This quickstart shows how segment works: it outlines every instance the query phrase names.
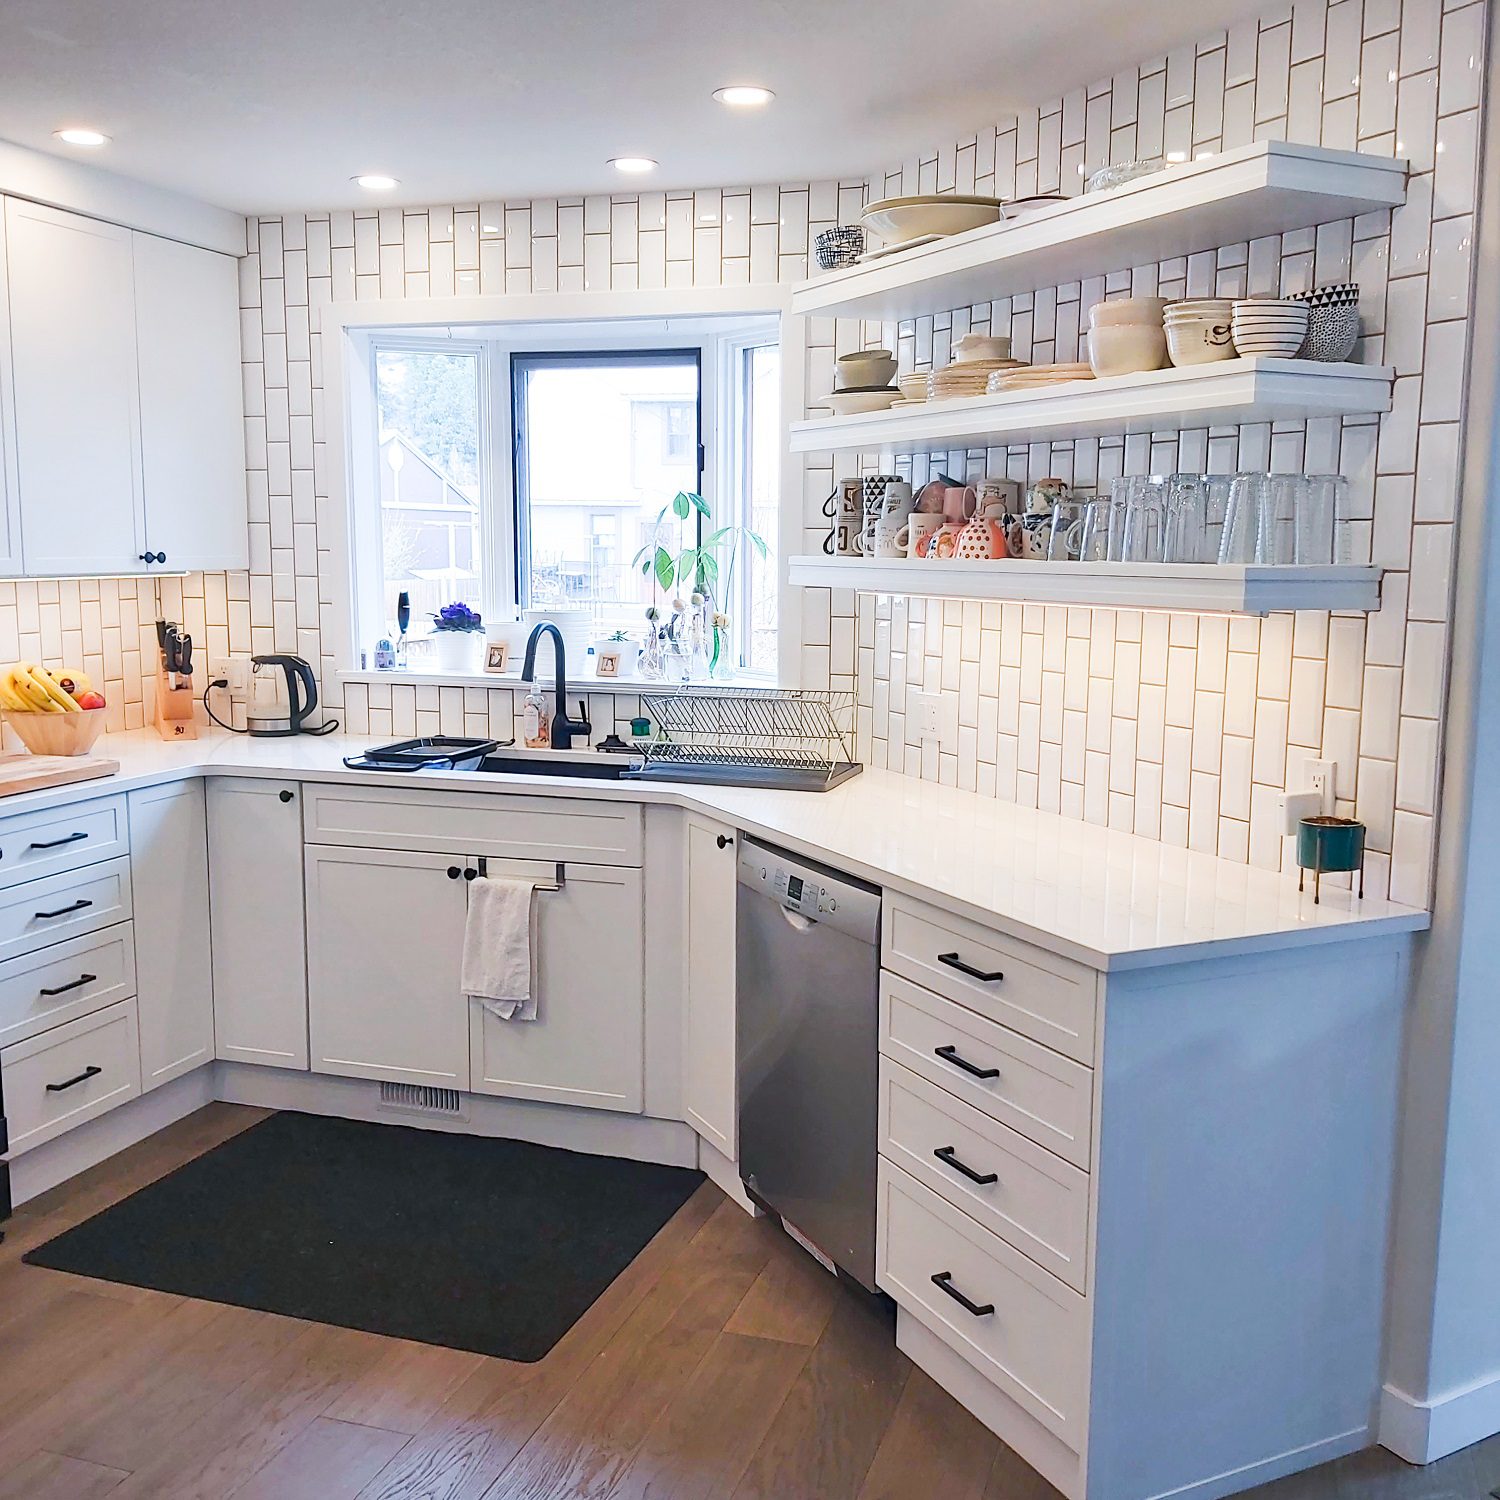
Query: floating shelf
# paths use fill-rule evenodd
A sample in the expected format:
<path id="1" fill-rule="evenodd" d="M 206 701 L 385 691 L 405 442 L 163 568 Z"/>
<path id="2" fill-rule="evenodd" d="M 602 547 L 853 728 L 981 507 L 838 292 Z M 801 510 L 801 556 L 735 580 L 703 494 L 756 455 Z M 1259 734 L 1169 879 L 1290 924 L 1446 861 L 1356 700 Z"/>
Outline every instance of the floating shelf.
<path id="1" fill-rule="evenodd" d="M 1114 189 L 1087 194 L 865 264 L 837 270 L 799 285 L 792 294 L 792 310 L 800 314 L 896 321 L 990 301 L 1000 297 L 1398 206 L 1406 200 L 1407 163 L 1403 160 L 1282 142 L 1259 142 L 1142 178 Z"/>
<path id="2" fill-rule="evenodd" d="M 1298 566 L 1147 564 L 1020 561 L 884 561 L 814 555 L 789 558 L 789 580 L 795 585 L 851 589 L 864 593 L 1110 608 L 1263 615 L 1273 611 L 1317 610 L 1370 611 L 1379 609 L 1382 568 L 1364 565 Z"/>
<path id="3" fill-rule="evenodd" d="M 888 411 L 804 420 L 789 427 L 792 452 L 888 451 L 935 452 L 1016 444 L 1043 439 L 1144 433 L 1237 424 L 1385 412 L 1390 409 L 1393 372 L 1389 367 L 1258 357 L 1064 384 L 1041 391 L 1022 391 L 938 401 Z"/>

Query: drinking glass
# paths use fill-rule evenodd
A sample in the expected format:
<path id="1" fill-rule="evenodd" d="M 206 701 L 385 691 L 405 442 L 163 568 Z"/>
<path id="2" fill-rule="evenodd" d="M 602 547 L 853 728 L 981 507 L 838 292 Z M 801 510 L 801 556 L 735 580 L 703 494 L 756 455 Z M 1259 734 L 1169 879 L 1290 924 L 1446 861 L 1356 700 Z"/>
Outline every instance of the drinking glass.
<path id="1" fill-rule="evenodd" d="M 1162 560 L 1171 563 L 1201 563 L 1209 560 L 1208 543 L 1207 477 L 1195 474 L 1175 474 L 1168 481 L 1166 500 L 1166 528 Z"/>
<path id="2" fill-rule="evenodd" d="M 1296 517 L 1302 506 L 1306 482 L 1303 476 L 1287 474 L 1271 474 L 1266 476 L 1259 513 L 1259 531 L 1255 561 L 1265 564 L 1285 565 L 1296 561 Z"/>
<path id="3" fill-rule="evenodd" d="M 1261 511 L 1267 500 L 1269 476 L 1250 473 L 1237 473 L 1231 477 L 1218 556 L 1220 564 L 1247 564 L 1256 561 L 1261 529 Z"/>
<path id="4" fill-rule="evenodd" d="M 1203 560 L 1210 563 L 1218 561 L 1234 477 L 1228 474 L 1204 475 L 1206 493 L 1205 506 L 1206 524 Z"/>
<path id="5" fill-rule="evenodd" d="M 1343 540 L 1347 527 L 1340 528 L 1338 523 L 1347 513 L 1347 481 L 1338 475 L 1308 475 L 1298 495 L 1294 521 L 1294 561 L 1300 564 L 1327 564 L 1336 561 L 1336 543 Z"/>
<path id="6" fill-rule="evenodd" d="M 1080 527 L 1079 506 L 1074 502 L 1060 501 L 1053 508 L 1050 522 L 1046 556 L 1048 561 L 1068 561 L 1077 559 L 1080 539 Z"/>
<path id="7" fill-rule="evenodd" d="M 1162 476 L 1130 476 L 1123 481 L 1125 497 L 1120 546 L 1120 560 L 1132 562 L 1162 562 L 1164 555 L 1167 511 L 1166 506 L 1167 480 Z"/>
<path id="8" fill-rule="evenodd" d="M 1106 496 L 1099 496 L 1084 502 L 1080 523 L 1079 560 L 1090 562 L 1105 561 L 1117 556 L 1119 548 L 1119 522 L 1122 512 L 1114 500 Z"/>

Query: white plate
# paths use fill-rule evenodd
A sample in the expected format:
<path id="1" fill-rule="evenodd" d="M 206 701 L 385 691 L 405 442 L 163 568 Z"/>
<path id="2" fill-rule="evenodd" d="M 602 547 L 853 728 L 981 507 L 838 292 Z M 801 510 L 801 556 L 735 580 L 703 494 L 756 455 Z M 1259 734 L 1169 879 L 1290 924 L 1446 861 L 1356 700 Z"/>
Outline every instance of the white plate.
<path id="1" fill-rule="evenodd" d="M 949 236 L 938 234 L 926 234 L 907 240 L 882 246 L 868 250 L 857 259 L 862 263 L 883 259 L 897 252 L 909 250 L 944 239 Z"/>
<path id="2" fill-rule="evenodd" d="M 900 396 L 897 390 L 891 388 L 882 391 L 848 392 L 832 392 L 826 399 L 826 404 L 832 408 L 837 415 L 853 415 L 888 409 Z"/>
<path id="3" fill-rule="evenodd" d="M 880 200 L 868 206 L 862 214 L 862 222 L 888 242 L 898 242 L 907 247 L 918 236 L 950 236 L 995 222 L 1001 218 L 1002 204 L 1000 199 L 971 196 L 943 195 L 917 195 Z"/>

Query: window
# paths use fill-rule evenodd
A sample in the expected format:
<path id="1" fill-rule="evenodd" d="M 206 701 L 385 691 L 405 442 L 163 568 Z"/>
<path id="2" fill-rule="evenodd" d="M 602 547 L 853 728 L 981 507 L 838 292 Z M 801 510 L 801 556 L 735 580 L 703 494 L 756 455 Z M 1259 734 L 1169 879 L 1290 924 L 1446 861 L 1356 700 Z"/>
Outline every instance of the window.
<path id="1" fill-rule="evenodd" d="M 395 632 L 398 597 L 411 598 L 411 667 L 423 669 L 431 614 L 458 600 L 496 621 L 528 609 L 577 610 L 595 637 L 622 630 L 639 639 L 649 604 L 666 602 L 635 561 L 644 548 L 660 545 L 674 554 L 718 536 L 715 607 L 730 618 L 734 668 L 741 673 L 775 676 L 778 580 L 773 556 L 762 557 L 750 530 L 775 548 L 781 486 L 780 353 L 773 317 L 652 320 L 644 335 L 630 322 L 470 328 L 461 339 L 450 329 L 373 330 L 351 336 L 364 371 L 350 394 L 356 437 L 351 484 L 357 639 L 364 649 Z M 679 490 L 702 494 L 712 514 L 679 520 L 670 504 Z"/>

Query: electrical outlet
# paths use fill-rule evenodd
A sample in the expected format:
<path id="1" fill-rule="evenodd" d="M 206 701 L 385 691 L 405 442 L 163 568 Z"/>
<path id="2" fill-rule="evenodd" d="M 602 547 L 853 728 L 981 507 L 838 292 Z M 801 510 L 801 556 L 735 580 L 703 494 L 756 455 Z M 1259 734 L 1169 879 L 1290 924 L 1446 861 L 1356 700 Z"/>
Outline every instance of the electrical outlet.
<path id="1" fill-rule="evenodd" d="M 915 695 L 919 733 L 923 738 L 938 737 L 941 732 L 941 708 L 939 696 L 935 694 L 919 693 Z"/>
<path id="2" fill-rule="evenodd" d="M 228 695 L 234 699 L 243 699 L 249 696 L 250 668 L 249 658 L 244 656 L 230 656 L 211 659 L 207 667 L 212 681 L 225 680 Z"/>
<path id="3" fill-rule="evenodd" d="M 1329 760 L 1309 760 L 1304 763 L 1308 789 L 1318 794 L 1320 803 L 1318 814 L 1332 814 L 1335 804 L 1337 763 Z"/>

